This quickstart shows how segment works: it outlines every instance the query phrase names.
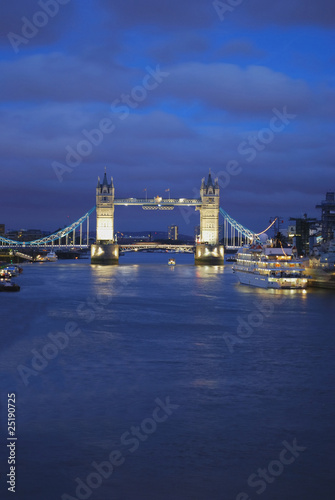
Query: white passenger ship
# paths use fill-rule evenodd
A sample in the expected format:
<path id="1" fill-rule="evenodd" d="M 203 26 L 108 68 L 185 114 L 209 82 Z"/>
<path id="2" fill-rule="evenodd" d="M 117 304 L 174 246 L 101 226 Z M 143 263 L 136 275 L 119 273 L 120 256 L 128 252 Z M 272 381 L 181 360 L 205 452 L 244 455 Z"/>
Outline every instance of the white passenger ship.
<path id="1" fill-rule="evenodd" d="M 295 258 L 293 252 L 293 248 L 276 248 L 268 246 L 263 246 L 259 245 L 244 246 L 237 254 L 237 261 L 233 268 L 238 277 L 241 284 L 264 288 L 285 289 L 303 289 L 307 287 L 307 279 L 305 265 L 303 260 Z"/>

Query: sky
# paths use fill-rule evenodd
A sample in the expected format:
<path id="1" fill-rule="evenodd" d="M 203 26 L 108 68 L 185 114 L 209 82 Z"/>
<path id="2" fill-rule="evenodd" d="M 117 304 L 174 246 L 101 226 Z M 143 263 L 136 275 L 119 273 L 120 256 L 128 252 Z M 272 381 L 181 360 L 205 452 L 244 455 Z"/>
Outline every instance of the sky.
<path id="1" fill-rule="evenodd" d="M 240 223 L 257 232 L 266 228 L 270 218 L 278 215 L 283 218 L 320 215 L 314 206 L 324 199 L 326 191 L 335 191 L 334 168 L 335 42 L 334 38 L 335 4 L 332 0 L 286 0 L 271 2 L 267 0 L 171 0 L 164 2 L 149 0 L 12 0 L 0 6 L 0 154 L 1 175 L 0 222 L 11 228 L 39 228 L 52 231 L 73 222 L 95 205 L 95 187 L 105 168 L 114 179 L 116 197 L 144 197 L 146 188 L 149 197 L 158 195 L 176 197 L 198 197 L 202 178 L 211 170 L 219 178 L 221 206 Z M 166 230 L 169 224 L 178 224 L 182 233 L 192 234 L 199 221 L 199 213 L 178 210 L 167 213 L 147 213 L 140 208 L 116 207 L 116 230 Z"/>

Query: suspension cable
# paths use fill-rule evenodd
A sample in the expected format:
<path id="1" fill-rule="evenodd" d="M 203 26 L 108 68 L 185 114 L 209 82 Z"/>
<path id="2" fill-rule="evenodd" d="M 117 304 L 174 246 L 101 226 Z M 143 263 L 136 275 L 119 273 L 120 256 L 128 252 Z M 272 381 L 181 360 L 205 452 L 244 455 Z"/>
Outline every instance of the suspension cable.
<path id="1" fill-rule="evenodd" d="M 259 236 L 263 234 L 271 228 L 277 220 L 279 218 L 276 218 L 265 230 L 259 233 L 255 234 L 255 236 Z"/>

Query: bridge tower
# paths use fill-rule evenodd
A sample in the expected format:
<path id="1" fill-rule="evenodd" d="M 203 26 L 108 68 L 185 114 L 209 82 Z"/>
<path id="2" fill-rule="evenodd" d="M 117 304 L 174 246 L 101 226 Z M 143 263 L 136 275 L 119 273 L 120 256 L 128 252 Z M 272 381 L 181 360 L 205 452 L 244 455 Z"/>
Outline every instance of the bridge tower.
<path id="1" fill-rule="evenodd" d="M 115 190 L 112 177 L 109 185 L 108 183 L 107 176 L 105 171 L 102 184 L 100 183 L 100 179 L 98 176 L 98 184 L 96 188 L 96 239 L 97 243 L 105 242 L 108 243 L 114 243 L 114 198 Z"/>
<path id="2" fill-rule="evenodd" d="M 210 170 L 207 181 L 207 183 L 203 177 L 200 192 L 201 197 L 200 216 L 200 242 L 197 244 L 195 256 L 195 264 L 219 264 L 224 262 L 224 246 L 219 244 L 219 220 L 220 198 L 220 190 L 217 178 L 213 181 Z"/>
<path id="3" fill-rule="evenodd" d="M 102 184 L 98 176 L 98 183 L 96 189 L 96 243 L 91 246 L 91 263 L 108 264 L 117 264 L 119 257 L 119 248 L 114 239 L 114 204 L 115 190 L 112 177 L 109 185 L 107 178 L 106 170 L 106 168 Z"/>

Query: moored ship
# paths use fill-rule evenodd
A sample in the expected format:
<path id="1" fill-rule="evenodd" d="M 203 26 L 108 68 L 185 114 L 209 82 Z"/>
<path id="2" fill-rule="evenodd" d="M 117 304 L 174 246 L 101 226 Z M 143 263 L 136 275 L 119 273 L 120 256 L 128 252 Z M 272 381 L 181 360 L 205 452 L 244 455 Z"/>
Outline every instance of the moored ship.
<path id="1" fill-rule="evenodd" d="M 237 261 L 233 268 L 238 277 L 241 284 L 263 288 L 284 289 L 306 289 L 308 280 L 304 261 L 295 257 L 294 249 L 290 247 L 285 248 L 281 246 L 277 247 L 272 247 L 268 245 L 263 246 L 259 244 L 257 245 L 245 246 L 241 248 L 237 254 Z"/>

